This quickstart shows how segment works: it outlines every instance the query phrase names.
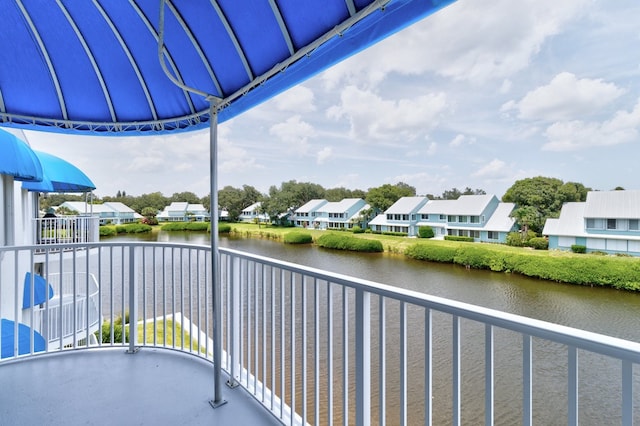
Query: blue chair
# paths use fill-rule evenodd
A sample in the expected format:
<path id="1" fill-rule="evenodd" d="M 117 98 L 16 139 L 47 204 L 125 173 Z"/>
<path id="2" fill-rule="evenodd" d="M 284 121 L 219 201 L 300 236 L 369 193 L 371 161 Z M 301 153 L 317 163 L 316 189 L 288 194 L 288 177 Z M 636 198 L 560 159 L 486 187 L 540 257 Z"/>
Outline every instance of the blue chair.
<path id="1" fill-rule="evenodd" d="M 54 295 L 54 291 L 51 285 L 47 283 L 43 277 L 37 274 L 32 274 L 31 272 L 27 272 L 25 276 L 23 299 L 23 304 L 22 308 L 26 309 L 31 307 L 31 283 L 33 277 L 34 287 L 34 298 L 33 302 L 35 306 L 45 303 L 47 299 L 51 299 Z M 48 298 L 47 295 L 47 286 L 48 288 Z"/>
<path id="2" fill-rule="evenodd" d="M 0 358 L 7 358 L 15 355 L 14 345 L 15 331 L 15 322 L 11 320 L 2 318 L 0 321 L 1 335 L 1 347 Z M 31 328 L 23 324 L 18 323 L 18 354 L 21 355 L 30 353 L 31 341 Z M 46 344 L 44 337 L 39 333 L 34 331 L 34 352 L 40 352 L 45 350 Z"/>

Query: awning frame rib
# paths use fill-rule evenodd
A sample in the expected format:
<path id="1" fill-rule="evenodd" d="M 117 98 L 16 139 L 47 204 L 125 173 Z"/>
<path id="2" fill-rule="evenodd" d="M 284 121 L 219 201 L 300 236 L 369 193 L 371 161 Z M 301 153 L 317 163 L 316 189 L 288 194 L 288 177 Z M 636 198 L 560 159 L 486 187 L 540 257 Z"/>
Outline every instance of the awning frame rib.
<path id="1" fill-rule="evenodd" d="M 49 54 L 40 35 L 24 5 L 23 5 L 21 0 L 17 0 L 16 3 L 20 10 L 37 42 L 41 52 L 46 62 L 51 79 L 54 85 L 62 115 L 65 120 L 68 118 L 68 115 L 64 98 L 57 75 Z"/>
<path id="2" fill-rule="evenodd" d="M 153 116 L 155 122 L 158 118 L 157 111 L 148 87 L 143 77 L 139 67 L 129 49 L 122 36 L 109 16 L 101 5 L 96 0 L 92 0 L 94 5 L 105 21 L 105 22 L 110 28 L 128 59 L 134 72 L 138 78 L 138 82 L 144 93 L 147 100 L 148 105 Z"/>
<path id="3" fill-rule="evenodd" d="M 135 2 L 134 0 L 129 0 L 129 2 L 132 7 L 136 12 L 149 31 L 149 33 L 153 36 L 157 43 L 159 43 L 159 36 L 152 23 L 140 8 Z M 164 52 L 171 67 L 173 74 L 178 80 L 184 84 L 184 81 L 181 74 L 178 69 L 173 58 L 166 48 Z M 194 107 L 193 101 L 187 90 L 182 89 L 186 101 L 192 114 L 196 112 L 195 105 Z"/>
<path id="4" fill-rule="evenodd" d="M 349 12 L 350 16 L 354 16 L 356 13 L 356 8 L 353 0 L 345 0 L 346 5 Z"/>
<path id="5" fill-rule="evenodd" d="M 85 52 L 94 70 L 96 77 L 98 80 L 102 89 L 112 120 L 112 121 L 117 122 L 117 117 L 110 93 L 107 87 L 103 76 L 93 54 L 79 28 L 71 16 L 66 7 L 62 4 L 61 0 L 56 0 L 57 4 L 67 20 L 67 21 L 75 33 Z"/>
<path id="6" fill-rule="evenodd" d="M 277 22 L 279 26 L 285 42 L 289 51 L 289 54 L 292 55 L 295 53 L 295 48 L 294 48 L 290 33 L 283 18 L 279 8 L 275 2 L 275 0 L 269 0 L 270 5 Z"/>
<path id="7" fill-rule="evenodd" d="M 206 68 L 209 75 L 218 93 L 222 96 L 224 92 L 221 87 L 218 79 L 211 65 L 207 59 L 205 54 L 200 45 L 197 41 L 190 28 L 189 28 L 177 9 L 171 4 L 170 0 L 167 0 L 166 4 L 183 29 L 184 33 L 188 37 L 199 56 L 203 64 Z M 165 52 L 168 49 L 164 48 Z"/>
<path id="8" fill-rule="evenodd" d="M 250 67 L 246 56 L 240 44 L 227 19 L 222 10 L 218 4 L 217 0 L 210 0 L 212 5 L 218 16 L 235 48 L 238 55 L 244 67 L 247 74 L 249 80 L 251 81 L 255 79 L 253 72 Z M 224 97 L 224 93 L 221 92 L 222 97 Z"/>

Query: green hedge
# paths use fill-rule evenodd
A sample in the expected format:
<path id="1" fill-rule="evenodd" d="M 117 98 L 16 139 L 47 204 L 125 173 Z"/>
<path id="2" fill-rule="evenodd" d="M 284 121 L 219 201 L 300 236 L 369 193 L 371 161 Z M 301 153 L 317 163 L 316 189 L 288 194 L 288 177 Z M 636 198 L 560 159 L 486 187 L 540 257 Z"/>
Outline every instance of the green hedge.
<path id="1" fill-rule="evenodd" d="M 307 233 L 301 232 L 297 232 L 293 231 L 295 232 L 290 232 L 284 235 L 283 242 L 289 244 L 308 244 L 313 242 L 312 235 Z"/>
<path id="2" fill-rule="evenodd" d="M 152 231 L 152 227 L 148 225 L 139 223 L 133 223 L 129 224 L 112 226 L 109 225 L 101 226 L 99 232 L 101 236 L 112 236 L 117 234 L 132 233 L 143 233 Z"/>
<path id="3" fill-rule="evenodd" d="M 574 244 L 571 247 L 572 252 L 576 253 L 580 253 L 582 254 L 586 253 L 586 247 L 587 246 Z"/>
<path id="4" fill-rule="evenodd" d="M 423 243 L 417 243 L 407 248 L 404 255 L 419 260 L 453 263 L 476 269 L 486 269 L 494 271 L 518 273 L 526 276 L 548 280 L 573 284 L 610 286 L 615 288 L 629 290 L 640 290 L 640 262 L 634 258 L 603 256 L 591 256 L 577 257 L 565 254 L 551 255 L 535 255 L 531 252 L 507 251 L 492 249 L 492 245 L 482 245 L 440 246 Z"/>
<path id="5" fill-rule="evenodd" d="M 100 226 L 99 229 L 99 234 L 101 237 L 105 237 L 112 236 L 116 235 L 116 231 L 114 227 L 110 226 Z"/>
<path id="6" fill-rule="evenodd" d="M 473 242 L 475 241 L 473 237 L 455 236 L 450 236 L 448 235 L 444 237 L 444 240 L 452 241 L 469 242 Z"/>
<path id="7" fill-rule="evenodd" d="M 328 233 L 321 236 L 316 242 L 317 245 L 321 247 L 333 249 L 354 251 L 363 252 L 383 252 L 384 248 L 381 242 L 377 240 L 372 240 L 354 237 L 349 235 L 332 233 Z"/>
<path id="8" fill-rule="evenodd" d="M 210 231 L 210 224 L 207 222 L 173 222 L 165 224 L 161 227 L 161 230 L 166 231 Z"/>
<path id="9" fill-rule="evenodd" d="M 232 228 L 230 224 L 226 223 L 219 223 L 218 226 L 218 234 L 227 234 L 231 232 Z M 206 230 L 209 232 L 210 232 L 210 227 Z"/>
<path id="10" fill-rule="evenodd" d="M 531 239 L 530 239 L 527 244 L 528 246 L 533 248 L 537 250 L 547 250 L 548 248 L 548 241 L 546 238 L 542 237 L 536 237 Z"/>

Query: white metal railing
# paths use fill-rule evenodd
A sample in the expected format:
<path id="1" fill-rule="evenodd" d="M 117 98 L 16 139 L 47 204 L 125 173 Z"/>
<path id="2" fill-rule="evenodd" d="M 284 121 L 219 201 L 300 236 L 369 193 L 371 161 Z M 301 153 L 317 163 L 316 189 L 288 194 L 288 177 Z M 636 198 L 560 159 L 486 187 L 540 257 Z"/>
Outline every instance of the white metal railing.
<path id="1" fill-rule="evenodd" d="M 68 272 L 62 274 L 56 273 L 46 274 L 47 281 L 53 291 L 53 296 L 44 303 L 25 310 L 23 316 L 25 324 L 33 324 L 36 331 L 43 335 L 50 349 L 58 348 L 72 344 L 74 340 L 81 340 L 84 334 L 89 333 L 90 342 L 95 341 L 95 334 L 101 325 L 101 321 L 98 310 L 99 304 L 99 287 L 94 274 L 83 272 L 72 273 Z"/>
<path id="2" fill-rule="evenodd" d="M 229 386 L 242 385 L 284 424 L 502 424 L 613 423 L 632 424 L 640 415 L 640 407 L 633 389 L 639 387 L 640 344 L 535 320 L 228 249 L 220 249 L 222 366 L 229 375 Z M 122 346 L 134 353 L 139 346 L 169 347 L 213 360 L 214 301 L 210 248 L 183 244 L 137 243 L 102 243 L 67 252 L 52 247 L 45 254 L 44 271 L 75 276 L 75 289 L 89 286 L 86 273 L 93 274 L 99 282 L 98 315 L 110 325 L 103 328 L 97 346 Z M 1 248 L 0 317 L 11 313 L 11 305 L 19 306 L 21 296 L 4 293 L 24 271 L 13 273 L 12 268 L 24 264 L 21 259 L 33 260 L 33 248 Z M 65 348 L 47 347 L 48 352 L 80 347 L 91 331 L 87 328 Z M 137 331 L 127 333 L 129 326 L 118 327 L 118 317 L 136 319 Z M 51 302 L 43 306 L 51 318 Z M 76 317 L 87 313 L 76 309 Z M 16 299 L 7 304 L 7 297 Z"/>
<path id="3" fill-rule="evenodd" d="M 48 245 L 62 243 L 91 243 L 99 241 L 99 218 L 88 216 L 63 216 L 51 218 L 37 218 L 33 219 L 34 233 L 36 237 L 36 244 Z"/>

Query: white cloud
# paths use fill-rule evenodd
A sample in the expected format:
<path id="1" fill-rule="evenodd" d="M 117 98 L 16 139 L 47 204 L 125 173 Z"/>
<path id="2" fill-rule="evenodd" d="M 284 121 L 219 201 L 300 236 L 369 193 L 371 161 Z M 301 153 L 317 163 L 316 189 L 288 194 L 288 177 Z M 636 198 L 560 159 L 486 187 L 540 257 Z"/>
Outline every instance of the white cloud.
<path id="1" fill-rule="evenodd" d="M 319 164 L 323 164 L 326 160 L 332 156 L 332 147 L 327 146 L 322 149 L 322 150 L 318 151 L 316 158 L 317 158 L 317 163 Z"/>
<path id="2" fill-rule="evenodd" d="M 370 86 L 380 83 L 389 73 L 395 72 L 406 75 L 417 75 L 429 71 L 458 80 L 469 80 L 481 82 L 491 79 L 508 77 L 526 68 L 545 42 L 562 31 L 571 22 L 588 10 L 592 0 L 565 0 L 561 2 L 554 0 L 460 0 L 380 44 L 325 72 L 322 77 L 327 87 L 333 88 L 342 80 L 364 82 Z"/>
<path id="3" fill-rule="evenodd" d="M 503 179 L 507 177 L 511 176 L 512 172 L 504 161 L 497 159 L 493 159 L 493 160 L 476 171 L 471 176 L 482 179 L 497 180 Z"/>
<path id="4" fill-rule="evenodd" d="M 269 130 L 269 133 L 288 145 L 291 151 L 300 155 L 306 154 L 309 149 L 309 139 L 315 136 L 316 132 L 313 126 L 301 119 L 300 115 L 295 115 L 290 117 L 284 122 L 273 125 Z"/>
<path id="5" fill-rule="evenodd" d="M 619 111 L 609 120 L 602 122 L 587 122 L 578 120 L 555 123 L 548 127 L 545 134 L 549 141 L 543 146 L 543 150 L 556 151 L 571 151 L 593 146 L 609 146 L 637 141 L 640 129 L 640 99 L 631 112 Z"/>
<path id="6" fill-rule="evenodd" d="M 468 137 L 462 134 L 458 134 L 449 142 L 449 146 L 454 147 L 458 147 L 464 144 L 473 144 L 477 141 L 475 137 Z"/>
<path id="7" fill-rule="evenodd" d="M 553 121 L 570 120 L 597 112 L 623 94 L 624 91 L 612 83 L 604 82 L 600 79 L 578 79 L 573 73 L 563 72 L 554 77 L 548 85 L 542 86 L 530 91 L 518 102 L 510 101 L 502 106 L 502 111 L 517 109 L 519 118 L 526 119 Z"/>
<path id="8" fill-rule="evenodd" d="M 273 100 L 277 109 L 281 111 L 300 113 L 314 112 L 316 109 L 314 102 L 314 94 L 312 90 L 302 85 L 298 85 L 281 94 Z"/>
<path id="9" fill-rule="evenodd" d="M 437 143 L 433 142 L 431 142 L 428 147 L 427 150 L 427 154 L 428 156 L 432 156 L 436 154 L 437 152 L 437 147 L 438 149 Z"/>
<path id="10" fill-rule="evenodd" d="M 362 142 L 371 139 L 387 139 L 399 134 L 406 139 L 413 139 L 419 134 L 435 127 L 446 108 L 446 96 L 442 93 L 429 94 L 410 99 L 387 100 L 370 91 L 362 90 L 354 86 L 347 86 L 341 93 L 340 104 L 327 109 L 327 116 L 334 119 L 347 118 L 351 125 L 350 133 L 351 137 Z"/>

